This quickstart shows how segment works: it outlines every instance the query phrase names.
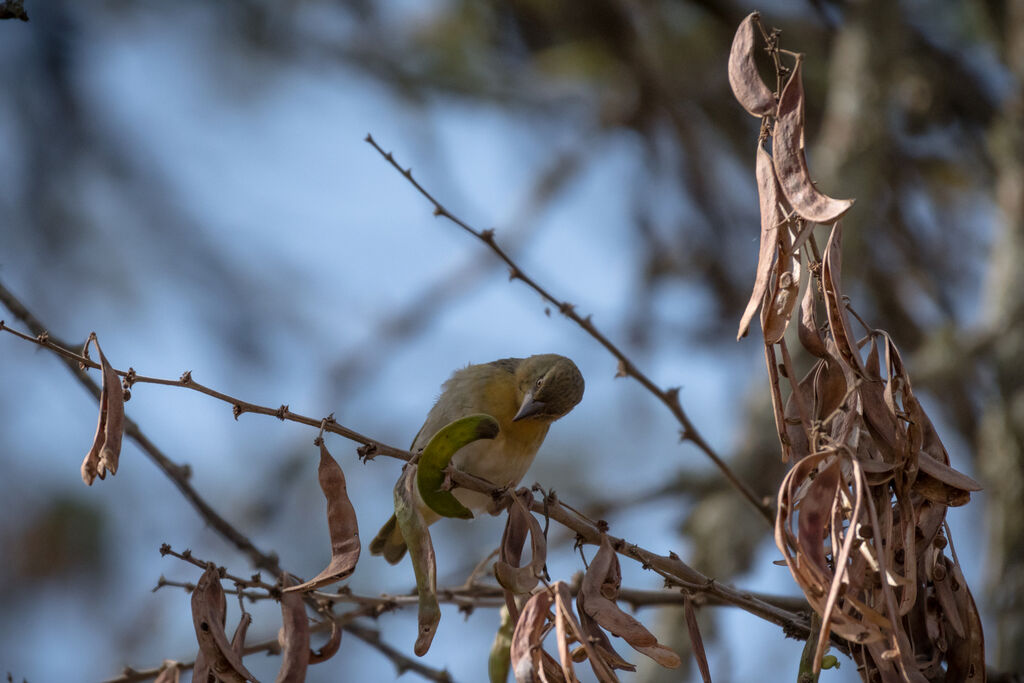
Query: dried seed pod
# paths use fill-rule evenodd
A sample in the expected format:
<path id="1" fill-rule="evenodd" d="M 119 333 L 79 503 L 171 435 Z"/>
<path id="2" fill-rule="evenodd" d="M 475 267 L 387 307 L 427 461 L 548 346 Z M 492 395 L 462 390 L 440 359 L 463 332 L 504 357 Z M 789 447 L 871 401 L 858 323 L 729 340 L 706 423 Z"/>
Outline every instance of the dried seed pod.
<path id="1" fill-rule="evenodd" d="M 749 325 L 761 304 L 770 282 L 773 262 L 780 236 L 779 228 L 783 220 L 783 214 L 779 207 L 780 196 L 773 164 L 768 152 L 758 143 L 755 164 L 755 173 L 758 189 L 760 212 L 760 245 L 754 287 L 740 321 L 737 340 L 743 338 L 749 332 Z"/>
<path id="2" fill-rule="evenodd" d="M 855 339 L 850 332 L 850 325 L 847 314 L 845 301 L 839 287 L 841 272 L 841 247 L 842 223 L 837 221 L 832 230 L 822 258 L 821 279 L 829 325 L 839 356 L 857 377 L 865 377 L 865 370 Z"/>
<path id="3" fill-rule="evenodd" d="M 578 683 L 573 664 L 573 660 L 569 648 L 570 638 L 579 641 L 582 637 L 582 630 L 578 624 L 572 625 L 574 619 L 571 607 L 571 597 L 566 587 L 564 591 L 559 590 L 566 585 L 559 581 L 554 593 L 555 611 L 555 627 L 561 672 L 567 682 Z"/>
<path id="4" fill-rule="evenodd" d="M 767 304 L 762 316 L 763 331 L 765 343 L 772 344 L 778 343 L 783 337 L 791 319 L 799 296 L 801 261 L 800 252 L 792 249 L 788 230 L 784 227 L 780 230 L 779 251 L 775 266 L 775 281 L 771 291 L 770 304 Z"/>
<path id="5" fill-rule="evenodd" d="M 527 508 L 528 502 L 532 497 L 530 490 L 523 488 L 516 495 L 516 499 L 508 510 L 508 518 L 500 550 L 500 557 L 494 568 L 496 578 L 503 587 L 515 594 L 527 594 L 534 589 L 542 576 L 546 560 L 546 542 L 540 524 Z M 531 562 L 524 567 L 520 566 L 521 556 L 527 533 L 531 540 Z"/>
<path id="6" fill-rule="evenodd" d="M 252 615 L 247 612 L 243 612 L 242 616 L 236 628 L 230 644 L 233 651 L 241 658 L 244 653 L 244 644 L 248 628 L 252 622 Z"/>
<path id="7" fill-rule="evenodd" d="M 840 473 L 838 461 L 833 461 L 811 481 L 800 502 L 798 522 L 798 538 L 800 550 L 825 577 L 831 572 L 826 561 L 822 540 L 829 525 L 829 517 L 839 484 Z"/>
<path id="8" fill-rule="evenodd" d="M 804 348 L 813 355 L 819 358 L 825 358 L 829 357 L 825 344 L 819 333 L 815 317 L 815 284 L 813 276 L 809 274 L 808 281 L 801 303 L 801 314 L 798 324 L 798 338 Z"/>
<path id="9" fill-rule="evenodd" d="M 113 477 L 117 471 L 124 429 L 124 394 L 117 374 L 104 355 L 95 334 L 91 333 L 86 347 L 90 341 L 95 344 L 100 357 L 102 380 L 98 423 L 92 446 L 83 461 L 81 472 L 83 480 L 87 485 L 91 485 L 97 477 L 104 480 L 108 470 Z"/>
<path id="10" fill-rule="evenodd" d="M 582 591 L 577 594 L 576 600 L 577 610 L 582 631 L 586 637 L 583 641 L 584 647 L 581 653 L 578 649 L 574 654 L 574 661 L 581 661 L 585 658 L 589 658 L 600 680 L 606 680 L 595 668 L 600 665 L 606 668 L 623 670 L 632 672 L 636 671 L 636 666 L 622 658 L 614 648 L 608 636 L 596 621 L 587 613 L 586 596 Z"/>
<path id="11" fill-rule="evenodd" d="M 333 657 L 339 651 L 342 635 L 342 631 L 336 620 L 331 623 L 331 633 L 329 639 L 319 650 L 310 652 L 309 660 L 309 664 L 316 664 L 324 662 Z"/>
<path id="12" fill-rule="evenodd" d="M 681 662 L 674 652 L 659 644 L 655 636 L 648 631 L 638 620 L 621 610 L 614 601 L 617 596 L 620 573 L 617 556 L 606 534 L 602 534 L 601 544 L 584 577 L 578 598 L 584 597 L 583 610 L 601 626 L 614 635 L 621 637 L 636 650 L 651 657 L 661 665 L 671 668 L 678 667 Z"/>
<path id="13" fill-rule="evenodd" d="M 817 223 L 831 223 L 843 215 L 854 204 L 852 199 L 834 199 L 820 192 L 811 180 L 804 150 L 804 92 L 802 82 L 802 58 L 798 57 L 796 65 L 781 95 L 778 106 L 776 122 L 773 132 L 773 159 L 779 183 L 789 203 L 801 218 Z"/>
<path id="14" fill-rule="evenodd" d="M 284 592 L 304 592 L 345 579 L 354 571 L 361 550 L 356 513 L 347 495 L 347 487 L 344 473 L 334 458 L 330 454 L 321 438 L 319 443 L 320 453 L 320 462 L 318 470 L 319 483 L 327 502 L 327 514 L 332 556 L 329 565 L 314 578 L 302 584 L 285 588 Z"/>
<path id="15" fill-rule="evenodd" d="M 302 683 L 305 679 L 310 657 L 310 630 L 304 602 L 300 594 L 283 590 L 281 600 L 282 626 L 277 637 L 282 649 L 282 662 L 276 679 L 277 683 Z M 286 572 L 282 577 L 282 581 L 285 586 L 293 580 Z"/>
<path id="16" fill-rule="evenodd" d="M 191 598 L 193 618 L 198 644 L 209 669 L 219 680 L 233 683 L 256 680 L 245 667 L 240 656 L 234 651 L 228 641 L 224 628 L 224 614 L 226 603 L 217 568 L 210 565 L 197 583 Z"/>
<path id="17" fill-rule="evenodd" d="M 548 611 L 553 601 L 551 593 L 545 589 L 533 595 L 527 602 L 524 607 L 513 632 L 510 648 L 511 667 L 517 683 L 532 683 L 542 668 L 541 660 L 543 627 L 548 617 Z"/>
<path id="18" fill-rule="evenodd" d="M 754 59 L 755 41 L 755 22 L 759 17 L 759 12 L 752 12 L 740 24 L 734 37 L 728 62 L 728 77 L 734 95 L 743 108 L 753 116 L 762 117 L 772 112 L 775 108 L 775 99 L 771 90 L 766 86 L 758 72 Z"/>

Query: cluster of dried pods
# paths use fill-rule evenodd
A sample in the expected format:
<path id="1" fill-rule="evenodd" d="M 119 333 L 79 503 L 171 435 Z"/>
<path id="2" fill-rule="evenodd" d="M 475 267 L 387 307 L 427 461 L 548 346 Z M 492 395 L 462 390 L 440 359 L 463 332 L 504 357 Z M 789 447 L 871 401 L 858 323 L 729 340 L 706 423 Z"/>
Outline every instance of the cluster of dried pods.
<path id="1" fill-rule="evenodd" d="M 831 633 L 849 641 L 865 681 L 979 681 L 985 678 L 983 637 L 978 612 L 955 556 L 945 522 L 946 507 L 966 504 L 979 484 L 951 467 L 948 454 L 916 396 L 897 348 L 887 332 L 869 327 L 851 309 L 840 288 L 842 216 L 853 203 L 824 196 L 811 181 L 804 150 L 804 102 L 800 54 L 791 69 L 782 68 L 776 33 L 765 31 L 756 12 L 740 23 L 729 60 L 729 79 L 738 100 L 748 112 L 763 119 L 762 138 L 771 135 L 771 153 L 758 141 L 755 169 L 761 211 L 761 240 L 755 285 L 737 336 L 743 337 L 759 307 L 775 418 L 784 460 L 793 463 L 779 490 L 775 538 L 793 576 L 822 620 L 812 669 L 817 673 Z M 777 98 L 761 79 L 755 62 L 757 33 L 765 39 L 783 87 Z M 815 362 L 801 380 L 785 343 L 785 331 L 795 316 L 799 342 Z M 820 255 L 812 232 L 816 224 L 832 226 L 825 250 Z M 801 266 L 806 258 L 804 293 L 800 299 Z M 780 384 L 784 378 L 791 387 L 785 400 Z M 825 324 L 817 324 L 818 309 L 824 307 Z M 858 337 L 850 317 L 856 318 L 862 334 Z"/>
<path id="2" fill-rule="evenodd" d="M 305 680 L 308 666 L 326 661 L 338 652 L 341 641 L 341 630 L 337 622 L 332 620 L 330 638 L 317 652 L 310 649 L 310 623 L 303 593 L 342 580 L 352 574 L 360 554 L 360 545 L 355 511 L 348 497 L 344 474 L 323 443 L 322 434 L 317 441 L 320 449 L 319 482 L 327 502 L 327 514 L 332 556 L 329 565 L 310 581 L 293 586 L 289 574 L 282 575 L 280 597 L 282 624 L 277 635 L 282 661 L 276 680 L 280 683 L 300 683 Z M 221 582 L 224 578 L 222 570 L 210 564 L 204 572 L 192 593 L 191 603 L 194 625 L 199 648 L 193 667 L 193 680 L 207 683 L 257 681 L 242 661 L 247 630 L 252 620 L 251 615 L 244 611 L 230 643 L 226 635 L 226 598 Z M 157 683 L 178 683 L 181 667 L 180 663 L 167 661 L 156 679 Z"/>
<path id="3" fill-rule="evenodd" d="M 572 610 L 572 595 L 567 585 L 561 581 L 543 587 L 532 594 L 519 611 L 511 595 L 512 589 L 505 584 L 510 624 L 515 624 L 510 636 L 500 631 L 492 655 L 491 668 L 492 680 L 504 680 L 510 668 L 518 683 L 531 683 L 535 681 L 573 683 L 578 681 L 573 664 L 587 661 L 599 681 L 618 681 L 615 670 L 635 671 L 635 667 L 619 655 L 612 646 L 608 633 L 623 638 L 631 647 L 667 668 L 677 668 L 682 664 L 677 654 L 658 642 L 657 638 L 632 616 L 621 610 L 616 603 L 621 580 L 618 558 L 606 535 L 602 535 L 602 542 L 585 574 L 576 598 L 576 610 Z M 710 680 L 699 632 L 697 630 L 694 644 L 705 680 Z M 556 632 L 558 660 L 543 649 L 543 641 L 552 630 Z M 511 511 L 505 538 L 515 536 L 509 530 L 514 524 Z M 506 658 L 502 638 L 508 639 L 509 647 Z"/>
<path id="4" fill-rule="evenodd" d="M 578 618 L 571 609 L 572 595 L 564 581 L 538 587 L 546 575 L 546 537 L 538 519 L 530 511 L 534 493 L 524 487 L 511 496 L 494 576 L 505 592 L 504 618 L 488 663 L 492 681 L 505 681 L 510 670 L 518 683 L 576 683 L 573 664 L 588 660 L 599 680 L 606 682 L 618 681 L 615 669 L 635 670 L 634 666 L 617 655 L 606 632 L 624 638 L 632 647 L 668 668 L 680 666 L 679 656 L 661 644 L 639 621 L 622 611 L 615 602 L 620 585 L 619 561 L 606 536 L 587 572 L 576 598 Z M 436 593 L 436 559 L 429 531 L 416 504 L 416 491 L 433 511 L 443 516 L 463 518 L 470 514 L 444 487 L 446 471 L 455 452 L 475 440 L 497 436 L 497 424 L 491 416 L 481 414 L 462 418 L 438 431 L 415 463 L 407 465 L 394 490 L 396 517 L 412 560 L 419 596 L 419 629 L 414 651 L 418 656 L 427 653 L 440 621 L 440 610 Z M 558 661 L 543 649 L 543 641 L 553 628 L 557 633 Z M 530 561 L 523 563 L 523 553 L 528 536 L 530 540 Z M 702 647 L 698 647 L 701 670 L 708 670 Z M 693 620 L 691 633 L 699 643 L 700 635 Z M 575 643 L 579 646 L 570 654 L 569 647 Z"/>

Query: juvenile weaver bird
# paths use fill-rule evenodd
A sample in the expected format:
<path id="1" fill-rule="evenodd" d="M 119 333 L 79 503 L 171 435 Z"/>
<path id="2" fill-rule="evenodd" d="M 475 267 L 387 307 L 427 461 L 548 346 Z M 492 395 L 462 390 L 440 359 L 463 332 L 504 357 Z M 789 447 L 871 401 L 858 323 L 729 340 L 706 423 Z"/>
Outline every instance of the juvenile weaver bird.
<path id="1" fill-rule="evenodd" d="M 483 364 L 470 365 L 455 372 L 443 386 L 441 394 L 414 440 L 411 449 L 415 453 L 424 449 L 436 432 L 457 419 L 479 413 L 492 415 L 501 429 L 496 438 L 475 441 L 456 452 L 451 462 L 456 468 L 487 480 L 499 487 L 513 486 L 521 480 L 530 466 L 552 423 L 568 413 L 583 397 L 585 380 L 572 360 L 556 354 L 543 354 L 524 358 L 507 358 Z M 397 525 L 396 517 L 392 516 L 369 545 L 371 555 L 382 555 L 391 564 L 399 563 L 406 551 L 406 544 Z M 458 487 L 451 493 L 464 505 L 472 510 L 485 509 L 492 500 L 489 495 Z M 441 518 L 426 505 L 416 490 L 416 504 L 428 526 Z"/>

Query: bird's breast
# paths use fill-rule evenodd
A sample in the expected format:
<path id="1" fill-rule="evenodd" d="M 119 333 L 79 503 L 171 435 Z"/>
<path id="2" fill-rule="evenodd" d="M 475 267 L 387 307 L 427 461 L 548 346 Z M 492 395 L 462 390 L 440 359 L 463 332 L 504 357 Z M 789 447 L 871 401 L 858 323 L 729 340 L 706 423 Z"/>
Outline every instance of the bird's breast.
<path id="1" fill-rule="evenodd" d="M 529 468 L 547 432 L 547 424 L 523 425 L 516 423 L 491 440 L 479 440 L 461 449 L 454 455 L 452 462 L 458 469 L 485 479 L 500 487 L 511 486 L 519 483 Z M 465 489 L 456 489 L 453 494 L 466 506 L 475 509 L 482 509 L 491 501 L 489 496 Z"/>

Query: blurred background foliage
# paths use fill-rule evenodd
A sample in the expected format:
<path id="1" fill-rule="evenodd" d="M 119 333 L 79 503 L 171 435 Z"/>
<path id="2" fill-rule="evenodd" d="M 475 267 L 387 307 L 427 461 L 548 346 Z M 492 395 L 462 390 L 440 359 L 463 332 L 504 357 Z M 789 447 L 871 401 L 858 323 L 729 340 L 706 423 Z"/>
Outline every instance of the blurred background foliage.
<path id="1" fill-rule="evenodd" d="M 588 313 L 664 385 L 683 384 L 682 400 L 700 428 L 763 495 L 773 495 L 781 475 L 757 342 L 730 343 L 753 280 L 758 221 L 752 170 L 758 124 L 733 101 L 724 72 L 732 33 L 750 7 L 724 0 L 327 1 L 180 3 L 56 0 L 27 4 L 30 23 L 0 23 L 0 278 L 60 337 L 80 340 L 96 329 L 113 364 L 171 378 L 191 368 L 198 380 L 250 400 L 326 415 L 397 446 L 408 442 L 451 368 L 504 356 L 556 350 L 575 357 L 589 380 L 585 404 L 555 429 L 531 475 L 654 550 L 670 550 L 717 579 L 789 591 L 765 528 L 692 448 L 676 446 L 671 416 L 635 386 L 612 382 L 613 362 L 580 332 L 545 311 L 478 246 L 432 218 L 422 200 L 359 141 L 370 130 L 456 214 L 497 233 L 531 274 Z M 845 222 L 844 288 L 863 317 L 894 335 L 957 463 L 986 485 L 967 511 L 952 511 L 987 628 L 990 663 L 1003 672 L 1024 669 L 1024 271 L 1024 1 L 810 0 L 759 5 L 766 24 L 781 27 L 783 47 L 804 53 L 811 171 L 826 193 L 858 200 Z M 168 592 L 148 594 L 160 572 L 195 581 L 188 568 L 156 559 L 159 542 L 190 546 L 244 574 L 244 560 L 209 532 L 150 466 L 126 456 L 117 479 L 85 491 L 77 474 L 95 419 L 87 398 L 51 358 L 10 337 L 0 340 L 2 481 L 0 658 L 16 677 L 91 679 L 192 654 L 186 599 Z M 249 416 L 234 425 L 226 408 L 182 391 L 138 389 L 127 409 L 176 460 L 193 464 L 196 485 L 233 521 L 301 573 L 313 574 L 325 553 L 311 432 Z M 333 446 L 348 475 L 365 537 L 385 516 L 397 464 L 357 465 L 347 444 Z M 455 612 L 446 617 L 428 661 L 468 681 L 480 675 L 497 616 L 466 624 L 480 648 L 443 646 L 460 640 Z M 736 655 L 753 618 L 703 610 L 716 680 L 744 679 Z M 498 540 L 491 519 L 440 548 L 454 583 Z M 408 590 L 410 572 L 385 570 L 367 556 L 352 582 L 365 593 Z M 339 659 L 370 676 L 388 670 L 387 661 L 348 639 Z M 797 656 L 754 652 L 754 671 L 792 675 Z M 378 624 L 393 645 L 412 644 L 412 620 L 389 614 Z M 664 609 L 656 624 L 680 650 L 687 646 L 681 615 Z M 579 565 L 558 533 L 566 557 L 551 564 L 566 579 Z M 55 641 L 65 643 L 68 661 L 39 661 Z M 760 642 L 774 648 L 782 634 L 760 626 Z M 640 680 L 680 680 L 645 667 Z"/>

